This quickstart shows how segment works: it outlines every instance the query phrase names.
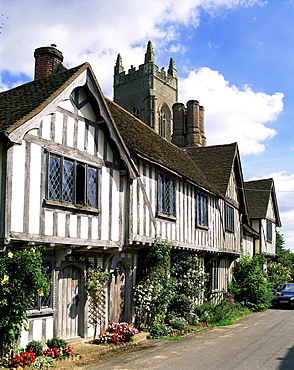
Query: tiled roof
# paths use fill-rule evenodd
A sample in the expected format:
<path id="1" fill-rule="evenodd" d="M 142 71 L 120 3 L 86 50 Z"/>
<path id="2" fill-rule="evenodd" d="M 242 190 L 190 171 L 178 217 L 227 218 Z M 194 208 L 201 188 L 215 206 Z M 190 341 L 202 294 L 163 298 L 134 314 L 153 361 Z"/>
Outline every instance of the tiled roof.
<path id="1" fill-rule="evenodd" d="M 67 70 L 61 73 L 52 74 L 51 76 L 39 79 L 7 91 L 0 94 L 0 132 L 4 132 L 11 133 L 12 131 L 37 114 L 50 102 L 83 71 L 90 65 L 86 63 L 80 66 Z"/>
<path id="2" fill-rule="evenodd" d="M 248 181 L 244 183 L 245 193 L 248 207 L 249 217 L 255 219 L 265 219 L 267 211 L 271 193 L 273 184 L 273 179 L 261 179 L 263 180 Z"/>
<path id="3" fill-rule="evenodd" d="M 112 101 L 107 99 L 107 103 L 116 125 L 122 137 L 131 153 L 139 155 L 157 163 L 178 174 L 215 193 L 219 191 L 214 187 L 213 182 L 209 182 L 204 173 L 195 161 L 184 151 L 160 136 L 153 130 L 141 121 Z"/>
<path id="4" fill-rule="evenodd" d="M 185 149 L 202 172 L 206 175 L 207 179 L 215 185 L 223 197 L 226 195 L 228 185 L 235 159 L 238 152 L 237 149 L 237 143 L 230 144 L 222 145 L 199 147 Z"/>
<path id="5" fill-rule="evenodd" d="M 222 147 L 227 149 L 221 150 L 222 146 L 214 147 L 197 148 L 188 155 L 188 151 L 184 151 L 155 133 L 154 131 L 141 121 L 115 103 L 110 100 L 105 98 L 116 127 L 124 142 L 132 154 L 141 156 L 160 165 L 197 184 L 212 192 L 221 195 L 225 193 L 221 190 L 227 185 L 232 162 L 233 155 L 235 149 L 234 145 Z M 51 76 L 36 80 L 0 94 L 0 133 L 5 132 L 10 133 L 40 112 L 87 68 L 91 68 L 89 64 L 85 63 L 80 66 L 51 75 Z M 211 165 L 208 165 L 208 159 L 212 159 L 212 155 L 222 160 L 216 171 L 212 164 L 217 162 L 212 161 Z M 229 158 L 228 149 L 230 149 L 231 158 Z M 215 172 L 218 177 L 213 177 Z M 220 149 L 222 153 L 220 156 Z"/>

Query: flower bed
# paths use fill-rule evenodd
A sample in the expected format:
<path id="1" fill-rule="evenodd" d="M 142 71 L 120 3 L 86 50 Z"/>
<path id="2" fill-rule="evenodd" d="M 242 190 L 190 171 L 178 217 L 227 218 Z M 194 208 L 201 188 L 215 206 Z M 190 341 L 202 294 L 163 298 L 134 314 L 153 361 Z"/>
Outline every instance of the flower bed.
<path id="1" fill-rule="evenodd" d="M 43 348 L 41 342 L 33 341 L 28 344 L 25 351 L 20 349 L 19 351 L 14 352 L 11 356 L 7 356 L 2 363 L 3 366 L 13 369 L 23 367 L 30 366 L 35 369 L 47 369 L 51 367 L 55 366 L 57 360 L 70 360 L 75 358 L 76 356 L 74 352 L 73 347 L 69 346 L 65 340 L 56 337 L 46 342 L 48 348 L 44 349 L 43 351 L 39 351 L 39 347 Z M 35 351 L 30 348 L 35 348 Z"/>
<path id="2" fill-rule="evenodd" d="M 104 344 L 114 343 L 129 342 L 133 336 L 137 333 L 138 333 L 138 329 L 134 328 L 133 326 L 126 323 L 110 323 L 106 331 L 97 336 L 99 337 L 92 342 L 95 344 L 101 344 L 106 343 Z"/>

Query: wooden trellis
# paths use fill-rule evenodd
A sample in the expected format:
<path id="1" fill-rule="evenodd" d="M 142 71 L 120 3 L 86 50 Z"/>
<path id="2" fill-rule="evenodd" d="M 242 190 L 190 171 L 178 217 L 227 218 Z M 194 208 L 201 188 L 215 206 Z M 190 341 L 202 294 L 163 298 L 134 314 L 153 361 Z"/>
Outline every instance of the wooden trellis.
<path id="1" fill-rule="evenodd" d="M 104 288 L 103 290 L 99 291 L 92 291 L 88 292 L 90 297 L 89 304 L 89 322 L 94 328 L 94 339 L 95 339 L 97 332 L 97 327 L 102 325 L 105 324 L 106 316 L 105 318 L 106 312 L 106 293 Z"/>

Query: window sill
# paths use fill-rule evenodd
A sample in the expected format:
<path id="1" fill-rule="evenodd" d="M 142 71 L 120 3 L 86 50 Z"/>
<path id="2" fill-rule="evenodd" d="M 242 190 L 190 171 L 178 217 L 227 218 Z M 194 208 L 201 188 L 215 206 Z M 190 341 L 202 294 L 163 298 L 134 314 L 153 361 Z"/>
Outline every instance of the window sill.
<path id="1" fill-rule="evenodd" d="M 176 217 L 171 215 L 161 213 L 157 213 L 157 217 L 166 219 L 172 221 L 176 221 Z"/>
<path id="2" fill-rule="evenodd" d="M 55 311 L 51 308 L 45 308 L 43 309 L 39 309 L 41 310 L 36 309 L 28 310 L 27 313 L 28 317 L 30 318 L 38 316 L 53 316 L 54 312 Z"/>
<path id="3" fill-rule="evenodd" d="M 96 214 L 96 215 L 100 213 L 100 210 L 96 208 L 92 207 L 85 206 L 81 205 L 76 205 L 74 204 L 61 202 L 52 200 L 44 199 L 43 201 L 43 205 L 48 207 L 57 208 L 63 209 L 70 210 L 82 213 L 87 213 Z"/>
<path id="4" fill-rule="evenodd" d="M 209 229 L 209 227 L 207 226 L 197 224 L 196 227 L 197 229 L 201 229 L 205 231 L 208 231 Z"/>

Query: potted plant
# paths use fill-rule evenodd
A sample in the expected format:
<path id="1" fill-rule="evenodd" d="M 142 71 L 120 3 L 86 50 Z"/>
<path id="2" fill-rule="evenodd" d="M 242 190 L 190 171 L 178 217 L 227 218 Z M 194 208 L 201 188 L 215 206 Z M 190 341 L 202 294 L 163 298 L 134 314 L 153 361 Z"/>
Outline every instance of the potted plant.
<path id="1" fill-rule="evenodd" d="M 101 291 L 105 288 L 106 284 L 109 280 L 110 274 L 108 271 L 106 271 L 99 267 L 98 268 L 90 267 L 87 271 L 87 289 L 88 293 L 91 297 L 95 297 L 99 296 Z"/>

